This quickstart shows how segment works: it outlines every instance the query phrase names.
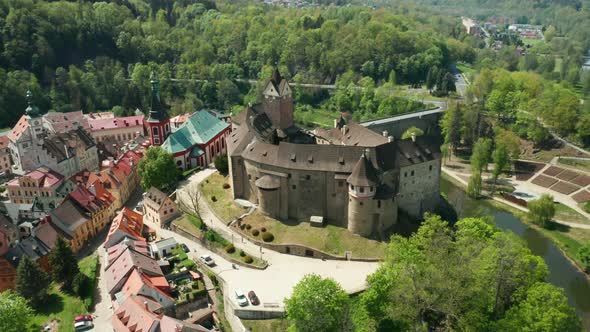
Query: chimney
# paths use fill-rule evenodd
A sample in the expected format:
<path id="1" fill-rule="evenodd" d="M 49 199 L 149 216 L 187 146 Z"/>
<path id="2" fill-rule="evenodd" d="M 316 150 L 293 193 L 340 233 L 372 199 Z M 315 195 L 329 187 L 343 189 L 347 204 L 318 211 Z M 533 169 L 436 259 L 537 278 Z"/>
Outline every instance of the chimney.
<path id="1" fill-rule="evenodd" d="M 388 136 L 388 142 L 390 143 L 394 141 L 394 136 L 390 136 L 392 135 Z"/>
<path id="2" fill-rule="evenodd" d="M 342 135 L 346 135 L 348 132 L 348 127 L 347 125 L 343 125 L 341 131 L 342 129 Z"/>
<path id="3" fill-rule="evenodd" d="M 149 302 L 145 301 L 143 302 L 146 310 L 149 310 L 148 303 Z"/>
<path id="4" fill-rule="evenodd" d="M 386 130 L 382 132 L 383 137 L 388 137 L 389 135 L 388 136 L 388 131 Z"/>
<path id="5" fill-rule="evenodd" d="M 65 155 L 66 153 L 66 157 L 67 159 L 71 158 L 69 156 L 69 152 L 67 146 L 68 145 L 64 145 Z"/>
<path id="6" fill-rule="evenodd" d="M 338 119 L 334 119 L 333 122 L 334 128 L 337 128 L 338 121 L 336 120 Z"/>
<path id="7" fill-rule="evenodd" d="M 411 134 L 412 143 L 413 141 L 415 144 L 416 140 L 416 134 L 417 133 L 413 132 Z"/>

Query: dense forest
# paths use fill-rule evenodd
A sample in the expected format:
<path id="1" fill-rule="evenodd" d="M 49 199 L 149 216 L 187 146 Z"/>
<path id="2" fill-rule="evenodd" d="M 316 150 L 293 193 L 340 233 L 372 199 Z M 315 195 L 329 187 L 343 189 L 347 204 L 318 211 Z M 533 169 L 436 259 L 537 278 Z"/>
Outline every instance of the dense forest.
<path id="1" fill-rule="evenodd" d="M 393 76 L 400 83 L 422 82 L 431 66 L 444 67 L 454 61 L 470 61 L 475 55 L 470 46 L 453 38 L 465 38 L 458 22 L 454 19 L 423 14 L 419 11 L 395 14 L 388 10 L 372 10 L 366 7 L 324 7 L 298 10 L 232 2 L 195 0 L 178 1 L 56 2 L 16 0 L 0 2 L 0 14 L 2 47 L 0 55 L 0 127 L 13 125 L 25 108 L 24 94 L 28 86 L 32 89 L 37 103 L 43 110 L 68 111 L 81 109 L 86 112 L 113 109 L 119 113 L 145 108 L 148 97 L 150 72 L 155 71 L 160 76 L 162 93 L 176 112 L 208 107 L 226 109 L 256 98 L 256 89 L 232 79 L 265 77 L 271 66 L 277 65 L 285 76 L 294 81 L 324 83 L 334 83 L 339 76 L 347 72 L 362 73 L 378 84 Z M 180 79 L 209 80 L 205 82 L 170 82 L 172 77 Z"/>

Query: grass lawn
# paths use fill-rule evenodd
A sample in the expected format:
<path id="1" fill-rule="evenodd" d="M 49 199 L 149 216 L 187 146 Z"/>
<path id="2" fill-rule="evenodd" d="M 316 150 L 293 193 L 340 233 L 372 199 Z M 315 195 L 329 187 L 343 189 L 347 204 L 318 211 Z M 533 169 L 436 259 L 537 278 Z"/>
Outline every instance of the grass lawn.
<path id="1" fill-rule="evenodd" d="M 197 217 L 185 214 L 183 214 L 183 215 L 172 222 L 174 224 L 179 226 L 183 229 L 192 234 L 196 234 L 200 232 L 202 222 Z"/>
<path id="2" fill-rule="evenodd" d="M 289 326 L 287 319 L 268 319 L 266 320 L 242 320 L 243 325 L 249 330 L 253 332 L 274 332 L 287 331 Z"/>
<path id="3" fill-rule="evenodd" d="M 229 221 L 236 217 L 241 215 L 247 211 L 237 205 L 236 205 L 232 197 L 231 188 L 224 189 L 223 185 L 229 182 L 229 178 L 218 173 L 215 173 L 210 176 L 201 184 L 200 189 L 209 206 L 215 211 L 217 215 L 225 221 Z M 215 201 L 211 198 L 216 197 Z"/>
<path id="4" fill-rule="evenodd" d="M 333 120 L 340 117 L 340 112 L 331 112 L 327 110 L 321 109 L 315 109 L 310 111 L 295 111 L 294 116 L 296 122 L 305 126 L 314 127 L 320 126 L 329 128 L 333 126 Z"/>
<path id="5" fill-rule="evenodd" d="M 521 38 L 523 43 L 526 45 L 536 46 L 536 45 L 544 43 L 544 40 L 542 39 L 537 39 Z"/>
<path id="6" fill-rule="evenodd" d="M 321 228 L 313 227 L 306 221 L 296 222 L 281 222 L 263 215 L 259 211 L 255 211 L 252 215 L 245 218 L 242 223 L 251 225 L 252 227 L 250 231 L 245 230 L 241 231 L 254 239 L 261 240 L 261 236 L 252 236 L 252 230 L 257 229 L 266 228 L 268 232 L 272 233 L 276 239 L 271 243 L 300 244 L 315 248 L 325 252 L 337 255 L 344 255 L 345 251 L 352 251 L 353 257 L 377 258 L 384 258 L 386 243 L 365 238 L 351 233 L 345 228 L 329 225 Z"/>
<path id="7" fill-rule="evenodd" d="M 47 303 L 37 310 L 36 314 L 33 318 L 30 323 L 31 330 L 38 330 L 54 319 L 59 321 L 59 331 L 69 332 L 74 331 L 73 322 L 75 316 L 82 314 L 86 314 L 93 301 L 94 290 L 96 286 L 96 274 L 98 267 L 98 256 L 94 255 L 85 258 L 79 261 L 80 271 L 86 275 L 89 279 L 83 300 L 82 298 L 62 292 L 55 283 L 52 283 L 48 291 L 49 297 Z"/>
<path id="8" fill-rule="evenodd" d="M 558 163 L 578 169 L 579 169 L 586 172 L 590 172 L 590 160 L 583 160 L 567 159 L 559 158 Z"/>
<path id="9" fill-rule="evenodd" d="M 555 203 L 555 212 L 556 210 L 555 219 L 559 220 L 578 223 L 590 224 L 590 220 L 589 220 L 581 214 L 575 210 L 565 205 L 559 203 Z"/>

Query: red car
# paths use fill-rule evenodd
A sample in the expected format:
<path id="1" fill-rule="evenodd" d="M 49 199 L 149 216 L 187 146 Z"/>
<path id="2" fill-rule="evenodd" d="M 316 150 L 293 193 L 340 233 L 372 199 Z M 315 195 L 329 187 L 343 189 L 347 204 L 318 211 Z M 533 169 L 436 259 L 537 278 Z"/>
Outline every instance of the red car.
<path id="1" fill-rule="evenodd" d="M 91 321 L 93 321 L 93 319 L 91 315 L 80 315 L 75 317 L 74 322 Z"/>
<path id="2" fill-rule="evenodd" d="M 260 303 L 259 299 L 253 290 L 248 293 L 248 297 L 252 305 L 259 305 Z"/>

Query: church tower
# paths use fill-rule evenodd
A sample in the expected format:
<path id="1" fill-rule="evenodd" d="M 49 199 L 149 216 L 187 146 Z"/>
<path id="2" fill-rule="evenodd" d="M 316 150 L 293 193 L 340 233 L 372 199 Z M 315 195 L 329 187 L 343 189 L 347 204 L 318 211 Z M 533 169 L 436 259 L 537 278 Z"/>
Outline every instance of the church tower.
<path id="1" fill-rule="evenodd" d="M 264 111 L 268 116 L 275 127 L 283 130 L 293 126 L 293 112 L 294 108 L 293 104 L 292 91 L 287 80 L 281 77 L 278 69 L 275 69 L 271 78 L 267 84 L 263 92 L 264 99 L 263 103 Z"/>
<path id="2" fill-rule="evenodd" d="M 41 113 L 38 107 L 33 104 L 33 97 L 32 93 L 29 89 L 26 94 L 28 106 L 25 111 L 25 115 L 28 123 L 31 137 L 34 145 L 42 138 L 44 130 L 43 129 L 43 123 Z"/>
<path id="3" fill-rule="evenodd" d="M 164 143 L 164 142 L 170 133 L 170 128 L 168 112 L 169 106 L 162 101 L 159 92 L 159 81 L 152 71 L 151 78 L 151 82 L 152 88 L 149 115 L 148 119 L 146 121 L 146 126 L 150 137 L 150 141 L 152 145 L 158 146 Z"/>

